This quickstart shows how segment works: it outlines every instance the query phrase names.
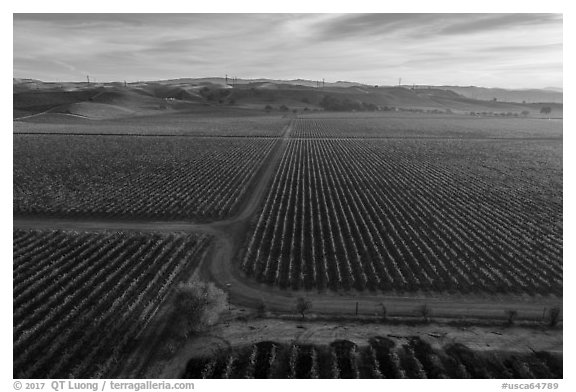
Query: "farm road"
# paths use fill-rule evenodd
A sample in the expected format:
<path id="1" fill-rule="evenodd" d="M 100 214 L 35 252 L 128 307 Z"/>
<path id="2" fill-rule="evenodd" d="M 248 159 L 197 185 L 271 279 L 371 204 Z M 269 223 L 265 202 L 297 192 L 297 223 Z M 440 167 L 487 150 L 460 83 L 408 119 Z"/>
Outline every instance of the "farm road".
<path id="1" fill-rule="evenodd" d="M 354 315 L 358 305 L 358 314 L 373 315 L 381 310 L 381 304 L 385 305 L 390 316 L 415 316 L 420 306 L 426 304 L 432 309 L 432 315 L 437 317 L 504 318 L 507 310 L 513 309 L 518 311 L 518 318 L 527 319 L 540 319 L 545 309 L 562 304 L 562 298 L 553 297 L 471 296 L 440 294 L 433 296 L 426 294 L 402 296 L 398 295 L 384 295 L 380 293 L 334 293 L 328 292 L 280 290 L 244 277 L 235 258 L 243 245 L 243 241 L 251 220 L 258 211 L 289 139 L 293 124 L 293 120 L 284 129 L 282 136 L 255 177 L 252 193 L 244 198 L 236 215 L 224 220 L 207 223 L 196 223 L 187 221 L 131 220 L 107 218 L 99 219 L 35 217 L 14 216 L 13 227 L 23 229 L 59 229 L 105 231 L 172 232 L 202 232 L 210 234 L 214 237 L 211 253 L 197 271 L 201 277 L 213 281 L 219 286 L 226 289 L 233 304 L 239 306 L 255 307 L 262 301 L 269 310 L 279 312 L 294 312 L 296 297 L 307 296 L 312 303 L 314 313 L 341 315 Z"/>

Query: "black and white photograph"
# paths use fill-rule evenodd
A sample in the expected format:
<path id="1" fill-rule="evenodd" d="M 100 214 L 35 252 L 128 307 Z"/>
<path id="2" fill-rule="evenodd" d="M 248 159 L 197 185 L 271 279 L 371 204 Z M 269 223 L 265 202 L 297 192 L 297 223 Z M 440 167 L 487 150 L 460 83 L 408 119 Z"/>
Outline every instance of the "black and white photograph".
<path id="1" fill-rule="evenodd" d="M 12 390 L 209 390 L 203 379 L 377 379 L 382 391 L 398 379 L 496 379 L 486 391 L 513 389 L 561 390 L 563 375 L 563 13 L 525 13 L 519 6 L 516 12 L 305 13 L 213 12 L 95 13 L 91 12 L 13 13 L 12 140 L 12 219 Z M 308 382 L 301 388 L 319 390 Z"/>

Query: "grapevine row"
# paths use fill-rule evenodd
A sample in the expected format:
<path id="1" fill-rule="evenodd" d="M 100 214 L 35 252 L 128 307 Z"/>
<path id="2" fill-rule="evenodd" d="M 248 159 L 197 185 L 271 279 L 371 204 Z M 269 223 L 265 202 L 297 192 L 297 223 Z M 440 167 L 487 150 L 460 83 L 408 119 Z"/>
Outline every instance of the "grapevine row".
<path id="1" fill-rule="evenodd" d="M 203 235 L 116 233 L 81 233 L 57 231 L 34 231 L 14 230 L 14 238 L 35 236 L 45 240 L 37 248 L 29 248 L 23 255 L 15 240 L 14 252 L 23 256 L 14 260 L 14 269 L 22 277 L 14 286 L 14 371 L 16 376 L 30 378 L 54 378 L 104 376 L 119 359 L 126 345 L 149 321 L 155 310 L 184 271 L 188 271 L 204 257 L 210 237 Z M 36 254 L 43 254 L 39 274 L 33 265 L 24 268 L 32 260 L 38 260 Z"/>
<path id="2" fill-rule="evenodd" d="M 222 218 L 235 212 L 241 200 L 247 193 L 252 180 L 278 140 L 272 139 L 205 139 L 148 137 L 144 138 L 83 136 L 79 137 L 17 136 L 14 140 L 14 212 L 22 214 L 113 215 L 178 218 Z"/>
<path id="3" fill-rule="evenodd" d="M 295 139 L 289 141 L 242 260 L 243 270 L 258 280 L 284 288 L 355 289 L 414 291 L 495 292 L 562 295 L 562 246 L 561 215 L 553 203 L 540 203 L 510 189 L 494 188 L 489 181 L 468 170 L 435 161 L 433 152 L 414 157 L 412 144 L 383 140 L 377 141 L 314 139 Z"/>

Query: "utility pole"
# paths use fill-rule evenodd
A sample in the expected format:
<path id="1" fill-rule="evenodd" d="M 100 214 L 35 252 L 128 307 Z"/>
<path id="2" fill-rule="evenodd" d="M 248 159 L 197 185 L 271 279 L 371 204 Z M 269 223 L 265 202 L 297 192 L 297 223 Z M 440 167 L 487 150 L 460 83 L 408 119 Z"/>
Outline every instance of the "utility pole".
<path id="1" fill-rule="evenodd" d="M 89 75 L 85 76 L 87 77 L 87 83 L 90 84 L 90 80 Z"/>
<path id="2" fill-rule="evenodd" d="M 322 82 L 322 86 L 324 89 L 325 85 L 325 82 L 323 77 Z"/>
<path id="3" fill-rule="evenodd" d="M 126 89 L 127 85 L 126 81 L 124 81 L 124 82 L 124 86 Z"/>
<path id="4" fill-rule="evenodd" d="M 398 85 L 400 88 L 401 84 L 402 78 L 399 78 L 399 82 Z"/>
<path id="5" fill-rule="evenodd" d="M 228 86 L 228 78 L 227 73 L 225 77 L 226 82 L 226 86 Z"/>

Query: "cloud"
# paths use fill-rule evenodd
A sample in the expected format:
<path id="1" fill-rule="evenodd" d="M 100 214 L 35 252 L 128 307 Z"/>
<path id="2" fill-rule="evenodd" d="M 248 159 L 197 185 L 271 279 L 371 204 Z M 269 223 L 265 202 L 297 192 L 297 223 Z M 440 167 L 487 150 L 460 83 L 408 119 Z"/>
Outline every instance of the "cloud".
<path id="1" fill-rule="evenodd" d="M 447 25 L 438 31 L 439 34 L 447 34 L 456 35 L 466 34 L 504 29 L 515 28 L 524 28 L 528 26 L 536 27 L 535 26 L 561 23 L 562 19 L 561 15 L 555 14 L 480 14 L 476 15 L 472 14 L 462 14 L 464 18 L 458 22 Z"/>
<path id="2" fill-rule="evenodd" d="M 408 82 L 432 84 L 453 84 L 456 76 L 461 83 L 482 84 L 477 81 L 490 72 L 490 83 L 498 83 L 503 86 L 522 86 L 537 79 L 546 85 L 560 84 L 562 77 L 562 16 L 555 14 L 14 14 L 14 76 L 54 80 L 83 80 L 87 72 L 100 80 L 138 80 L 220 75 L 227 74 L 242 77 L 298 78 L 337 80 L 351 79 L 372 84 L 394 83 L 399 76 Z M 521 77 L 513 72 L 515 68 L 522 69 Z M 534 73 L 533 78 L 528 75 L 531 65 Z"/>

